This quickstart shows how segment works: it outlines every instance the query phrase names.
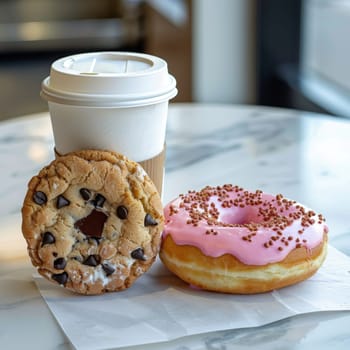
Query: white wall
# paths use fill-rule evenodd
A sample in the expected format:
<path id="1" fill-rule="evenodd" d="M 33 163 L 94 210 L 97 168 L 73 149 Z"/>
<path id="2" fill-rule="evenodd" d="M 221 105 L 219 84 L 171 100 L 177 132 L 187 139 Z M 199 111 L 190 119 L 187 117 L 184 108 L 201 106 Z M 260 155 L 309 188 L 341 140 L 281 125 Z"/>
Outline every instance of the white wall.
<path id="1" fill-rule="evenodd" d="M 204 102 L 231 103 L 255 103 L 255 12 L 253 0 L 193 0 L 193 6 L 192 10 L 193 18 L 193 101 Z"/>
<path id="2" fill-rule="evenodd" d="M 303 0 L 302 44 L 301 61 L 303 73 L 301 83 L 304 94 L 311 100 L 324 108 L 330 113 L 350 118 L 350 71 L 349 67 L 350 57 L 350 0 Z"/>
<path id="3" fill-rule="evenodd" d="M 349 67 L 350 57 L 350 0 L 304 0 L 303 32 L 302 63 L 304 69 L 309 70 L 322 75 L 322 76 L 350 92 L 350 71 Z"/>

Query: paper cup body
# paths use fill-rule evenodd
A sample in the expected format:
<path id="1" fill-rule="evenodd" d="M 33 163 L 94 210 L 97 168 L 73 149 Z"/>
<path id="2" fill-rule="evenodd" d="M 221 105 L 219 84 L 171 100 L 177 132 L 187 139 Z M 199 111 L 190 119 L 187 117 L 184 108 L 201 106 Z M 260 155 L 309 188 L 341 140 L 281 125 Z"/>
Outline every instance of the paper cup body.
<path id="1" fill-rule="evenodd" d="M 76 106 L 66 105 L 49 102 L 49 108 L 52 124 L 56 149 L 59 154 L 65 154 L 74 151 L 84 149 L 96 149 L 113 150 L 123 154 L 129 158 L 138 162 L 153 158 L 163 151 L 165 140 L 165 136 L 168 108 L 168 100 L 163 102 L 146 106 L 123 108 L 108 108 Z"/>

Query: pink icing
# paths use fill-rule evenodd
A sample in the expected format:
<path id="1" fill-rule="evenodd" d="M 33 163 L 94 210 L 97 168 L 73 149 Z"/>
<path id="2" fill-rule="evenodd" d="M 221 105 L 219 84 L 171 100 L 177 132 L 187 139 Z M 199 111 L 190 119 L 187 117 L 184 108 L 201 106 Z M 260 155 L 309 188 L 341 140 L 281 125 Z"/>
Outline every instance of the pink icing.
<path id="1" fill-rule="evenodd" d="M 190 245 L 198 247 L 206 256 L 218 257 L 224 254 L 231 254 L 247 265 L 262 265 L 282 261 L 295 247 L 305 247 L 309 250 L 320 244 L 323 239 L 323 234 L 328 232 L 324 218 L 320 215 L 295 202 L 285 198 L 281 195 L 274 196 L 260 191 L 250 192 L 236 186 L 226 185 L 219 187 L 207 187 L 198 192 L 190 191 L 185 195 L 181 195 L 166 206 L 164 210 L 166 222 L 163 237 L 164 239 L 169 233 L 177 245 Z"/>

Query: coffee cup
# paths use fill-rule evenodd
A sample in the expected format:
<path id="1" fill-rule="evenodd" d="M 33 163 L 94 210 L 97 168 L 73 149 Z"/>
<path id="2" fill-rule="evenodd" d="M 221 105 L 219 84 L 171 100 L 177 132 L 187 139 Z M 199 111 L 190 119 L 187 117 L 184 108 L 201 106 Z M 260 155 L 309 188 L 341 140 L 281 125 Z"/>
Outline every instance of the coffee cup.
<path id="1" fill-rule="evenodd" d="M 51 66 L 50 75 L 42 81 L 41 95 L 48 103 L 54 137 L 56 156 L 83 149 L 100 149 L 116 151 L 141 164 L 154 182 L 160 193 L 162 192 L 165 154 L 165 137 L 169 100 L 177 94 L 176 81 L 168 72 L 167 63 L 161 58 L 146 54 L 126 52 L 93 52 L 69 56 L 56 60 Z"/>

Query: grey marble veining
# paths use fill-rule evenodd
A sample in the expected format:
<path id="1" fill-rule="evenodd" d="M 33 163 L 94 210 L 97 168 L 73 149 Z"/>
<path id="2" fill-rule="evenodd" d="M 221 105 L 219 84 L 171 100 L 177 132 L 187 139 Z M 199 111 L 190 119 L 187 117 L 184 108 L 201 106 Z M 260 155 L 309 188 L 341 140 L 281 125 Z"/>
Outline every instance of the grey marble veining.
<path id="1" fill-rule="evenodd" d="M 0 150 L 1 172 L 0 178 L 2 182 L 0 189 L 0 194 L 3 200 L 0 203 L 0 217 L 19 212 L 24 196 L 29 179 L 34 175 L 46 164 L 53 159 L 53 139 L 51 129 L 50 121 L 46 113 L 44 118 L 35 116 L 33 119 L 24 118 L 20 118 L 13 121 L 2 122 L 0 130 Z"/>
<path id="2" fill-rule="evenodd" d="M 259 144 L 259 148 L 255 150 L 257 154 L 261 155 L 272 152 L 277 148 L 282 148 L 287 146 L 292 142 L 298 141 L 290 138 L 292 133 L 298 125 L 296 118 L 283 118 L 283 120 L 267 120 L 264 118 L 257 119 L 253 116 L 247 116 L 246 121 L 235 122 L 233 117 L 232 123 L 213 132 L 209 131 L 202 134 L 182 133 L 182 130 L 169 130 L 167 137 L 169 150 L 167 156 L 167 166 L 166 170 L 169 172 L 199 162 L 204 159 L 216 156 L 221 153 L 241 149 L 249 142 L 252 146 Z"/>
<path id="3" fill-rule="evenodd" d="M 273 193 L 281 193 L 305 204 L 324 214 L 330 228 L 330 241 L 339 249 L 350 254 L 350 226 L 349 222 L 350 194 L 349 178 L 350 170 L 350 121 L 287 110 L 263 107 L 243 106 L 173 104 L 170 108 L 167 135 L 167 154 L 164 193 L 164 203 L 189 189 L 199 189 L 207 185 L 218 185 L 230 182 L 250 189 L 260 189 Z M 346 349 L 350 348 L 350 337 L 349 332 L 350 316 L 348 312 L 327 312 L 295 317 L 257 328 L 230 330 L 183 338 L 167 343 L 137 347 L 132 349 L 216 350 L 257 348 L 262 349 L 288 349 L 323 348 Z M 11 349 L 33 348 L 35 342 L 37 349 L 69 349 L 70 345 L 38 293 L 32 279 L 33 270 L 27 256 L 18 254 L 15 258 L 0 256 L 0 347 Z M 0 123 L 0 196 L 0 215 L 3 227 L 10 227 L 12 220 L 17 220 L 29 179 L 54 158 L 53 149 L 54 145 L 49 116 L 45 113 Z M 3 239 L 8 242 L 12 233 L 0 231 Z M 20 229 L 20 222 L 15 222 L 13 227 L 17 236 Z M 18 246 L 24 243 L 16 240 Z"/>

